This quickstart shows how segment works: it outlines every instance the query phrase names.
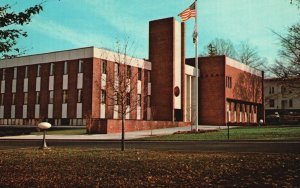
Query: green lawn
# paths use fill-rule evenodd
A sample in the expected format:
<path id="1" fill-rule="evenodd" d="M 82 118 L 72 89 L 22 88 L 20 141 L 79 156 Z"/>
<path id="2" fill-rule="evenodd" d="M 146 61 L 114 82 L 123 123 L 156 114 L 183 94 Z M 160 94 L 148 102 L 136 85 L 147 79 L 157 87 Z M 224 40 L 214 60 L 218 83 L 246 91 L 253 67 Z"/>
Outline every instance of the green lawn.
<path id="1" fill-rule="evenodd" d="M 300 126 L 265 126 L 263 127 L 245 127 L 233 128 L 229 130 L 229 135 L 230 139 L 235 140 L 300 140 Z M 203 133 L 185 133 L 177 134 L 162 136 L 147 138 L 144 139 L 149 140 L 227 140 L 227 129 L 225 130 L 221 130 L 217 132 Z"/>
<path id="2" fill-rule="evenodd" d="M 79 128 L 77 129 L 73 129 L 57 130 L 51 130 L 51 129 L 47 131 L 47 135 L 81 135 L 86 134 L 86 129 L 84 128 Z M 30 134 L 35 135 L 41 135 L 44 133 L 42 132 L 33 132 Z"/>
<path id="3" fill-rule="evenodd" d="M 116 150 L 109 150 L 78 148 L 71 149 L 58 148 L 45 151 L 36 149 L 28 149 L 0 151 L 0 187 L 300 187 L 300 179 L 299 175 L 300 163 L 300 155 L 294 154 L 274 154 L 254 153 L 197 153 L 163 152 L 140 150 L 128 150 L 124 152 Z"/>

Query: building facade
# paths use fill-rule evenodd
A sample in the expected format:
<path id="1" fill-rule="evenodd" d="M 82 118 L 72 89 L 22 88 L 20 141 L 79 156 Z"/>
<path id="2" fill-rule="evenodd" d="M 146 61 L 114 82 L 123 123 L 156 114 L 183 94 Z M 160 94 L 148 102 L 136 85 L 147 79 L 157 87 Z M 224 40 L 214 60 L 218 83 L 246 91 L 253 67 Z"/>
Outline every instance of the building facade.
<path id="1" fill-rule="evenodd" d="M 256 124 L 260 119 L 264 120 L 263 89 L 263 72 L 250 67 L 237 61 L 225 56 L 211 56 L 207 57 L 203 57 L 199 58 L 199 67 L 200 71 L 199 86 L 199 124 L 218 125 L 224 125 L 228 124 L 233 125 Z M 195 59 L 187 59 L 187 64 L 194 65 Z"/>
<path id="2" fill-rule="evenodd" d="M 91 47 L 27 56 L 11 59 L 0 60 L 0 76 L 1 80 L 0 97 L 0 124 L 11 125 L 34 125 L 41 120 L 45 120 L 56 126 L 64 125 L 69 126 L 86 125 L 87 117 L 97 120 L 91 132 L 107 133 L 120 131 L 119 122 L 121 118 L 118 112 L 119 104 L 115 104 L 113 99 L 109 97 L 112 92 L 107 85 L 119 79 L 119 70 L 124 70 L 128 75 L 127 80 L 131 83 L 130 87 L 135 89 L 130 91 L 127 104 L 128 108 L 126 130 L 138 130 L 195 124 L 196 84 L 196 72 L 194 59 L 185 59 L 185 23 L 178 22 L 175 18 L 166 18 L 149 22 L 149 60 L 134 58 L 129 56 L 121 61 L 116 61 L 116 57 L 122 55 L 111 51 Z M 224 56 L 200 57 L 199 62 L 200 75 L 199 80 L 199 123 L 212 125 L 239 124 L 253 124 L 263 117 L 263 73 Z"/>
<path id="3" fill-rule="evenodd" d="M 77 49 L 57 52 L 35 55 L 11 59 L 1 60 L 0 67 L 1 87 L 0 102 L 0 124 L 17 125 L 34 125 L 36 121 L 45 120 L 55 125 L 69 125 L 74 126 L 81 125 L 85 125 L 85 116 L 89 115 L 93 118 L 108 119 L 120 119 L 119 115 L 115 109 L 119 106 L 107 105 L 110 101 L 106 96 L 108 91 L 105 90 L 106 80 L 111 79 L 115 76 L 114 72 L 109 70 L 118 70 L 124 68 L 133 75 L 139 74 L 130 81 L 136 84 L 136 91 L 131 93 L 131 98 L 139 98 L 140 102 L 138 107 L 133 107 L 136 109 L 127 114 L 126 119 L 146 120 L 150 113 L 149 104 L 143 105 L 145 100 L 151 96 L 151 85 L 150 78 L 151 64 L 149 61 L 133 58 L 130 63 L 126 63 L 116 62 L 114 58 L 116 53 L 109 51 L 92 47 Z M 143 98 L 139 96 L 147 96 L 149 97 Z"/>

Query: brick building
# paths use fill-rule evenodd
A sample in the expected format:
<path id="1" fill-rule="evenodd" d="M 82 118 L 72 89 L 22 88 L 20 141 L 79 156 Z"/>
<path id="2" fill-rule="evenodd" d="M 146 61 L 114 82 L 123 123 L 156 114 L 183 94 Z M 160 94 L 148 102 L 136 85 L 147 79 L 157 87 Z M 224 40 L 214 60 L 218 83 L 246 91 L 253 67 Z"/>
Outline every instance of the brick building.
<path id="1" fill-rule="evenodd" d="M 110 91 L 105 88 L 108 79 L 117 79 L 115 71 L 123 69 L 138 75 L 138 77 L 129 77 L 130 82 L 134 84 L 137 89 L 130 93 L 130 99 L 139 100 L 137 108 L 129 105 L 133 110 L 127 116 L 126 130 L 139 130 L 173 126 L 183 126 L 194 122 L 195 112 L 195 89 L 196 70 L 193 64 L 193 59 L 185 59 L 185 24 L 178 21 L 174 18 L 166 18 L 149 22 L 149 60 L 129 58 L 133 61 L 116 62 L 114 57 L 118 54 L 111 51 L 91 47 L 33 55 L 10 59 L 0 60 L 0 124 L 17 125 L 34 125 L 39 120 L 44 119 L 57 126 L 64 125 L 76 126 L 86 124 L 85 117 L 89 115 L 98 121 L 91 131 L 104 133 L 120 131 L 120 115 L 115 111 L 119 106 L 111 102 L 106 96 Z M 199 119 L 202 124 L 224 125 L 228 122 L 233 123 L 254 123 L 263 116 L 262 85 L 263 74 L 259 71 L 223 56 L 200 58 L 199 66 L 201 74 L 199 81 Z"/>
<path id="2" fill-rule="evenodd" d="M 199 86 L 199 124 L 219 125 L 232 124 L 230 125 L 256 124 L 260 119 L 264 120 L 263 87 L 263 72 L 248 66 L 230 58 L 225 56 L 212 56 L 208 57 L 203 57 L 199 58 L 199 67 L 200 71 Z M 187 59 L 187 64 L 194 65 L 195 59 Z"/>

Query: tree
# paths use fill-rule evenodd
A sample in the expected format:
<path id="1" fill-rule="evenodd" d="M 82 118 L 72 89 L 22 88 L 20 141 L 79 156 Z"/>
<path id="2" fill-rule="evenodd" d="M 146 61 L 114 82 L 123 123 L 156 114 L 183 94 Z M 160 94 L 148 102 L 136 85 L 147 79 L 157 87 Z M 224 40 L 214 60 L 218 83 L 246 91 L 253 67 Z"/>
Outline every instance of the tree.
<path id="1" fill-rule="evenodd" d="M 237 55 L 237 59 L 242 63 L 250 66 L 256 68 L 260 67 L 261 69 L 263 65 L 264 65 L 267 60 L 266 59 L 259 56 L 258 53 L 257 48 L 251 47 L 248 42 L 241 42 L 239 46 L 238 54 Z"/>
<path id="2" fill-rule="evenodd" d="M 300 23 L 298 23 L 288 28 L 288 32 L 286 35 L 282 35 L 274 31 L 272 32 L 274 33 L 279 37 L 281 44 L 281 49 L 279 52 L 279 59 L 275 59 L 275 63 L 271 68 L 270 66 L 270 71 L 278 77 L 284 79 L 295 77 L 300 77 Z M 290 88 L 291 87 L 293 87 L 300 88 L 300 84 L 297 82 L 291 82 Z"/>
<path id="3" fill-rule="evenodd" d="M 230 40 L 220 39 L 221 38 L 216 38 L 207 45 L 207 53 L 204 53 L 204 55 L 214 56 L 215 55 L 225 55 L 229 57 L 237 60 L 243 63 L 252 67 L 257 68 L 264 69 L 267 60 L 264 58 L 260 57 L 258 53 L 257 48 L 253 47 L 247 42 L 241 41 L 237 48 L 235 46 Z"/>
<path id="4" fill-rule="evenodd" d="M 208 53 L 210 55 L 225 55 L 229 57 L 234 58 L 236 57 L 236 51 L 233 44 L 230 40 L 220 39 L 221 38 L 217 38 L 212 41 L 211 41 L 207 47 Z"/>
<path id="5" fill-rule="evenodd" d="M 130 114 L 138 109 L 138 107 L 142 107 L 144 103 L 145 94 L 141 90 L 141 94 L 138 94 L 138 80 L 141 80 L 142 69 L 137 69 L 137 71 L 132 70 L 131 65 L 135 63 L 135 58 L 128 56 L 128 52 L 132 47 L 132 42 L 131 44 L 127 39 L 124 43 L 118 42 L 117 43 L 115 52 L 113 56 L 114 60 L 114 66 L 108 66 L 107 71 L 107 77 L 103 80 L 106 84 L 102 88 L 101 92 L 106 92 L 101 94 L 101 100 L 106 100 L 106 105 L 114 109 L 113 111 L 117 112 L 121 120 L 122 137 L 121 144 L 121 150 L 124 151 L 125 147 L 125 124 L 126 116 Z M 145 90 L 147 90 L 147 86 L 145 86 Z M 101 87 L 101 85 L 98 86 Z"/>
<path id="6" fill-rule="evenodd" d="M 7 4 L 3 6 L 0 6 L 0 58 L 12 58 L 17 56 L 21 54 L 23 50 L 17 47 L 16 48 L 17 43 L 17 39 L 21 37 L 27 37 L 27 32 L 26 32 L 18 26 L 22 26 L 30 23 L 33 15 L 38 14 L 43 10 L 42 4 L 38 4 L 34 6 L 28 8 L 23 11 L 19 12 L 15 12 L 11 10 L 13 8 L 8 4 Z"/>

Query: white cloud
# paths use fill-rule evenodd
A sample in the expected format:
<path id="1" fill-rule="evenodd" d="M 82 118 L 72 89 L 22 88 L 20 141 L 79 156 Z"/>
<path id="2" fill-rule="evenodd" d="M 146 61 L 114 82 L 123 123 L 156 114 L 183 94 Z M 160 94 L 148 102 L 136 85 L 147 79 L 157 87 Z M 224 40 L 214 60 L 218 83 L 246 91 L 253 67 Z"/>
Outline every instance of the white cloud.
<path id="1" fill-rule="evenodd" d="M 101 34 L 95 34 L 87 32 L 79 32 L 75 30 L 50 20 L 51 21 L 40 19 L 35 19 L 32 25 L 31 26 L 32 29 L 37 31 L 52 38 L 57 39 L 61 41 L 67 42 L 71 44 L 75 47 L 92 46 L 101 46 L 101 44 L 106 43 L 107 45 L 107 42 L 112 40 L 106 36 L 101 36 Z"/>

